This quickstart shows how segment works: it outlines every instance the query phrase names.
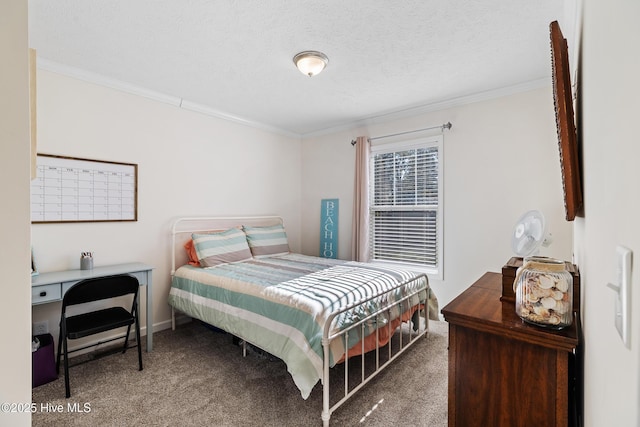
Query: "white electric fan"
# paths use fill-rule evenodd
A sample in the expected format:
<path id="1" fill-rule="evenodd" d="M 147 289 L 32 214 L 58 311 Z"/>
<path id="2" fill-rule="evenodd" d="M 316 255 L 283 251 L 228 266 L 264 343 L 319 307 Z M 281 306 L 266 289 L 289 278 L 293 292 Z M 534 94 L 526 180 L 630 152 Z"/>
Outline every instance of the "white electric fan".
<path id="1" fill-rule="evenodd" d="M 548 231 L 544 215 L 539 210 L 531 210 L 522 215 L 516 223 L 512 236 L 511 243 L 512 249 L 517 256 L 526 257 L 536 255 L 542 246 L 547 247 L 552 243 L 552 236 Z"/>

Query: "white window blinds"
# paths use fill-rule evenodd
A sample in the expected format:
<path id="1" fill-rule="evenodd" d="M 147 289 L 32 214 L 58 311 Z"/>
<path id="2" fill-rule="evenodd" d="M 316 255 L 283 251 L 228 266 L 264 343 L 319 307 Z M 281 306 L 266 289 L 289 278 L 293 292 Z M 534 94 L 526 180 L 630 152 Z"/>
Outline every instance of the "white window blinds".
<path id="1" fill-rule="evenodd" d="M 442 184 L 441 161 L 441 146 L 442 136 L 428 139 L 372 148 L 370 190 L 370 247 L 372 260 L 407 263 L 420 265 L 435 273 L 440 271 L 441 261 L 441 192 Z"/>

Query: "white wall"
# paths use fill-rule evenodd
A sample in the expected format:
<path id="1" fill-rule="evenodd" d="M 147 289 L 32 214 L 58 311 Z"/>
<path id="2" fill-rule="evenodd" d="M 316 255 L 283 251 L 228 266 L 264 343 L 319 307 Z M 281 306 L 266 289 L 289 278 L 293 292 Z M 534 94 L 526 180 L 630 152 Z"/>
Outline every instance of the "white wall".
<path id="1" fill-rule="evenodd" d="M 637 21 L 640 14 L 640 3 L 632 0 L 614 0 L 610 2 L 586 0 L 584 6 L 581 74 L 582 134 L 582 159 L 584 179 L 584 218 L 578 218 L 575 225 L 576 255 L 581 268 L 583 280 L 583 321 L 585 340 L 585 426 L 640 426 L 640 273 L 637 267 L 640 248 L 640 198 L 637 186 L 640 180 L 638 133 L 638 101 L 640 97 L 640 56 L 637 51 L 640 40 L 640 28 Z M 632 287 L 632 315 L 631 349 L 625 348 L 614 326 L 614 294 L 605 284 L 616 281 L 615 249 L 620 243 L 634 251 Z"/>
<path id="2" fill-rule="evenodd" d="M 30 260 L 29 202 L 30 160 L 28 87 L 28 61 L 27 2 L 23 0 L 8 0 L 0 2 L 0 51 L 2 56 L 0 74 L 0 194 L 2 201 L 0 231 L 3 241 L 0 265 L 3 275 L 0 286 L 3 303 L 0 312 L 0 341 L 2 345 L 2 362 L 0 366 L 0 403 L 31 403 L 30 303 L 31 299 L 29 266 Z M 0 414 L 0 425 L 29 426 L 31 419 L 30 413 L 13 413 L 2 410 Z"/>
<path id="3" fill-rule="evenodd" d="M 51 271 L 79 268 L 80 251 L 94 251 L 95 266 L 137 261 L 154 266 L 154 323 L 158 329 L 169 326 L 170 310 L 166 302 L 170 278 L 170 229 L 173 220 L 180 216 L 213 215 L 258 215 L 277 214 L 283 216 L 292 248 L 300 249 L 300 172 L 301 144 L 299 139 L 278 135 L 181 109 L 177 107 L 39 69 L 38 79 L 39 143 L 38 151 L 43 153 L 138 164 L 138 222 L 32 224 L 32 240 L 39 271 Z M 50 329 L 56 337 L 60 303 L 51 303 L 33 309 L 33 321 L 49 320 Z"/>
<path id="4" fill-rule="evenodd" d="M 546 214 L 555 242 L 542 254 L 571 260 L 571 226 L 564 221 L 559 163 L 551 89 L 545 88 L 333 134 L 297 140 L 180 109 L 176 107 L 43 70 L 38 71 L 40 153 L 138 163 L 139 221 L 128 223 L 34 224 L 32 242 L 40 271 L 77 268 L 80 251 L 94 251 L 97 266 L 136 260 L 156 266 L 154 277 L 154 322 L 158 328 L 167 326 L 170 312 L 166 302 L 169 286 L 169 228 L 174 217 L 188 215 L 283 214 L 292 246 L 308 254 L 318 255 L 320 202 L 321 198 L 340 198 L 339 258 L 350 258 L 354 149 L 349 142 L 359 135 L 377 136 L 451 122 L 454 128 L 444 134 L 444 281 L 431 280 L 442 307 L 487 270 L 498 271 L 511 256 L 510 237 L 515 220 L 528 209 L 540 209 Z M 33 321 L 49 320 L 50 328 L 55 334 L 59 304 L 49 304 L 33 309 Z"/>
<path id="5" fill-rule="evenodd" d="M 445 281 L 432 283 L 443 306 L 487 270 L 498 271 L 511 254 L 509 239 L 515 219 L 527 209 L 538 208 L 546 214 L 556 241 L 544 254 L 565 259 L 572 257 L 572 225 L 565 222 L 561 198 L 559 163 L 550 88 L 546 88 L 322 136 L 297 140 L 234 124 L 41 70 L 38 78 L 39 150 L 46 153 L 139 163 L 139 221 L 134 223 L 33 225 L 31 238 L 28 220 L 28 136 L 26 102 L 27 4 L 20 0 L 10 0 L 0 5 L 0 46 L 9 67 L 1 67 L 0 90 L 1 94 L 0 173 L 13 178 L 0 180 L 0 193 L 12 206 L 2 211 L 2 235 L 13 244 L 0 258 L 5 274 L 3 318 L 1 339 L 15 351 L 5 353 L 1 401 L 30 402 L 29 326 L 31 313 L 28 274 L 14 268 L 28 263 L 29 241 L 33 242 L 41 271 L 76 268 L 80 250 L 95 250 L 97 265 L 136 260 L 155 265 L 154 322 L 164 326 L 170 315 L 167 305 L 169 252 L 168 235 L 171 220 L 179 215 L 276 213 L 284 215 L 293 247 L 311 255 L 319 252 L 319 203 L 322 198 L 340 198 L 340 258 L 349 258 L 354 150 L 349 142 L 359 135 L 378 136 L 452 121 L 453 129 L 444 133 L 445 201 Z M 583 322 L 585 337 L 585 426 L 640 425 L 640 330 L 638 274 L 634 271 L 632 298 L 632 350 L 624 348 L 613 325 L 613 294 L 605 285 L 615 279 L 614 247 L 621 243 L 636 251 L 640 248 L 640 235 L 637 219 L 640 201 L 633 187 L 639 180 L 635 101 L 640 98 L 638 42 L 640 35 L 635 18 L 640 15 L 640 4 L 629 0 L 614 0 L 614 4 L 586 0 L 583 28 L 582 114 L 585 215 L 575 221 L 575 259 L 582 272 Z M 58 318 L 59 304 L 33 309 L 34 320 L 48 319 L 53 330 Z M 30 415 L 0 414 L 0 425 L 30 425 Z M 240 169 L 243 179 L 231 180 L 226 177 Z"/>
<path id="6" fill-rule="evenodd" d="M 320 199 L 325 198 L 340 198 L 339 258 L 349 259 L 355 150 L 349 142 L 360 134 L 373 137 L 440 125 L 449 121 L 453 124 L 452 129 L 444 132 L 444 281 L 430 280 L 442 307 L 469 286 L 486 271 L 499 271 L 512 255 L 510 239 L 515 223 L 521 214 L 530 209 L 539 209 L 544 212 L 555 241 L 550 247 L 542 250 L 540 254 L 568 260 L 572 260 L 572 227 L 565 220 L 558 149 L 551 88 L 547 87 L 500 98 L 455 107 L 414 117 L 306 139 L 303 143 L 302 252 L 314 255 L 319 251 Z"/>

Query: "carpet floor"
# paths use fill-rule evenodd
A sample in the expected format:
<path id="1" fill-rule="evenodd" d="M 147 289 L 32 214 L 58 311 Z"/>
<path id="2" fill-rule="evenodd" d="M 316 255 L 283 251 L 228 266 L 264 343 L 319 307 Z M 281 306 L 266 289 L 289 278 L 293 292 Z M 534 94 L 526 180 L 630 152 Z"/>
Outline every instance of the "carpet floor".
<path id="1" fill-rule="evenodd" d="M 304 400 L 282 361 L 251 347 L 246 358 L 229 335 L 213 330 L 195 321 L 154 334 L 154 351 L 143 354 L 144 371 L 137 371 L 137 351 L 133 347 L 124 354 L 117 353 L 97 358 L 98 353 L 72 359 L 72 364 L 83 357 L 96 359 L 70 368 L 71 397 L 65 400 L 63 371 L 57 380 L 32 389 L 32 400 L 36 408 L 31 418 L 34 426 L 321 426 L 322 388 L 318 382 L 308 399 Z M 330 426 L 380 426 L 402 425 L 442 427 L 447 425 L 447 322 L 431 321 L 429 335 L 421 339 L 332 414 Z M 331 371 L 331 386 L 341 394 L 344 389 L 344 365 L 339 365 Z M 352 358 L 349 363 L 350 383 L 360 377 L 360 358 Z"/>

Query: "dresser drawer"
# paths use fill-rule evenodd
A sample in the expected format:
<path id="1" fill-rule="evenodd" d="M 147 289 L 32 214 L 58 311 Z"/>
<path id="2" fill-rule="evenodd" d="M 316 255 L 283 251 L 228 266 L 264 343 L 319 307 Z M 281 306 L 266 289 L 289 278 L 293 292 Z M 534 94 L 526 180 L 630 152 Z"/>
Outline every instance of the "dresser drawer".
<path id="1" fill-rule="evenodd" d="M 60 282 L 59 283 L 47 285 L 32 287 L 32 304 L 38 304 L 61 299 L 61 286 Z"/>

